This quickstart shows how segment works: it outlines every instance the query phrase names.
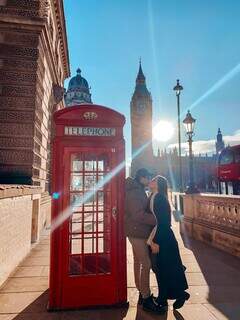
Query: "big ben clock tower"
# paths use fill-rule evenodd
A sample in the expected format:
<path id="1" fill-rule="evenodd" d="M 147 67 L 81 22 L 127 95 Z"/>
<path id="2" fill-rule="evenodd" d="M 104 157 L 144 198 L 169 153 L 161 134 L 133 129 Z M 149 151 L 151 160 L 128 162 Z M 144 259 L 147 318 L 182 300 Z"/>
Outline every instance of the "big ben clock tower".
<path id="1" fill-rule="evenodd" d="M 132 147 L 132 154 L 131 175 L 134 175 L 137 169 L 144 167 L 151 170 L 151 166 L 153 157 L 152 140 L 152 100 L 151 95 L 146 86 L 145 77 L 142 70 L 141 62 L 140 62 L 138 74 L 136 79 L 136 83 L 135 90 L 132 97 L 131 104 L 131 125 Z"/>

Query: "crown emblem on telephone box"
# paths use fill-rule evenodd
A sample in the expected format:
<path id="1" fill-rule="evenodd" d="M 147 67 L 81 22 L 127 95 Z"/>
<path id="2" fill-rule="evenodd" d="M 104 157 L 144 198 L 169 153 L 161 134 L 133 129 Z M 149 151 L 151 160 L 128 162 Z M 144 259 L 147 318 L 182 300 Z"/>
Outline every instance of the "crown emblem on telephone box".
<path id="1" fill-rule="evenodd" d="M 83 115 L 84 119 L 87 120 L 94 120 L 98 117 L 97 113 L 93 112 L 85 112 Z"/>

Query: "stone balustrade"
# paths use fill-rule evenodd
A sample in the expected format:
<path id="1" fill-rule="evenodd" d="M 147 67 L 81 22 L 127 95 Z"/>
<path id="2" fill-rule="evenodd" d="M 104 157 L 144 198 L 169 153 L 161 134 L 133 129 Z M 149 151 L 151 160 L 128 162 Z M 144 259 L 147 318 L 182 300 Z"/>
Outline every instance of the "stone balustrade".
<path id="1" fill-rule="evenodd" d="M 236 256 L 240 257 L 240 196 L 230 196 L 214 194 L 196 194 L 192 195 L 183 195 L 184 217 L 181 223 L 181 231 L 186 233 L 195 239 L 203 241 L 230 253 Z"/>
<path id="2" fill-rule="evenodd" d="M 226 229 L 233 232 L 235 231 L 240 232 L 240 200 L 235 198 L 226 198 L 215 199 L 217 198 L 212 199 L 211 197 L 197 199 L 197 207 L 196 214 L 195 218 L 203 222 Z"/>

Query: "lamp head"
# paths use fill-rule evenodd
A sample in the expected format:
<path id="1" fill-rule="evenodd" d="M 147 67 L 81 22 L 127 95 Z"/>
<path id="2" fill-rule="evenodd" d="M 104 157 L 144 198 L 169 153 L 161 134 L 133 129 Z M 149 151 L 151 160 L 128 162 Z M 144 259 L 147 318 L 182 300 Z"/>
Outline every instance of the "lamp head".
<path id="1" fill-rule="evenodd" d="M 184 120 L 183 121 L 184 126 L 187 134 L 189 135 L 193 135 L 195 123 L 196 121 L 197 120 L 193 118 L 189 110 L 188 111 L 188 112 Z"/>
<path id="2" fill-rule="evenodd" d="M 181 92 L 183 89 L 183 88 L 179 83 L 179 79 L 177 79 L 177 84 L 173 89 L 175 92 L 176 90 L 176 95 L 179 96 Z"/>

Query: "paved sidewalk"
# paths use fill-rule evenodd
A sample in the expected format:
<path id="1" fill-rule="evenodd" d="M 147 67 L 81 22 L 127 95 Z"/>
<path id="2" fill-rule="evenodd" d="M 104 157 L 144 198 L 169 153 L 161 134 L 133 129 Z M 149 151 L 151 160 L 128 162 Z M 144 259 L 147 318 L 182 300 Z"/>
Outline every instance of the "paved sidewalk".
<path id="1" fill-rule="evenodd" d="M 42 237 L 40 243 L 34 247 L 29 255 L 20 265 L 0 290 L 0 320 L 9 320 L 13 319 L 18 320 L 54 320 L 58 319 L 63 320 L 70 320 L 74 319 L 83 320 L 143 320 L 158 319 L 171 320 L 175 319 L 182 320 L 223 320 L 227 319 L 236 320 L 240 320 L 240 264 L 239 260 L 216 249 L 211 248 L 199 242 L 187 239 L 183 242 L 178 231 L 179 225 L 174 223 L 174 230 L 179 242 L 183 262 L 187 268 L 187 276 L 190 287 L 189 291 L 191 295 L 190 300 L 186 303 L 184 307 L 177 312 L 173 312 L 171 305 L 167 315 L 161 316 L 150 315 L 142 311 L 141 308 L 136 306 L 137 296 L 137 292 L 134 287 L 132 257 L 130 248 L 128 244 L 128 289 L 130 305 L 128 309 L 117 309 L 58 312 L 48 313 L 46 309 L 48 298 L 49 247 L 49 237 L 47 233 Z M 157 293 L 156 282 L 152 273 L 151 280 L 153 292 Z"/>

